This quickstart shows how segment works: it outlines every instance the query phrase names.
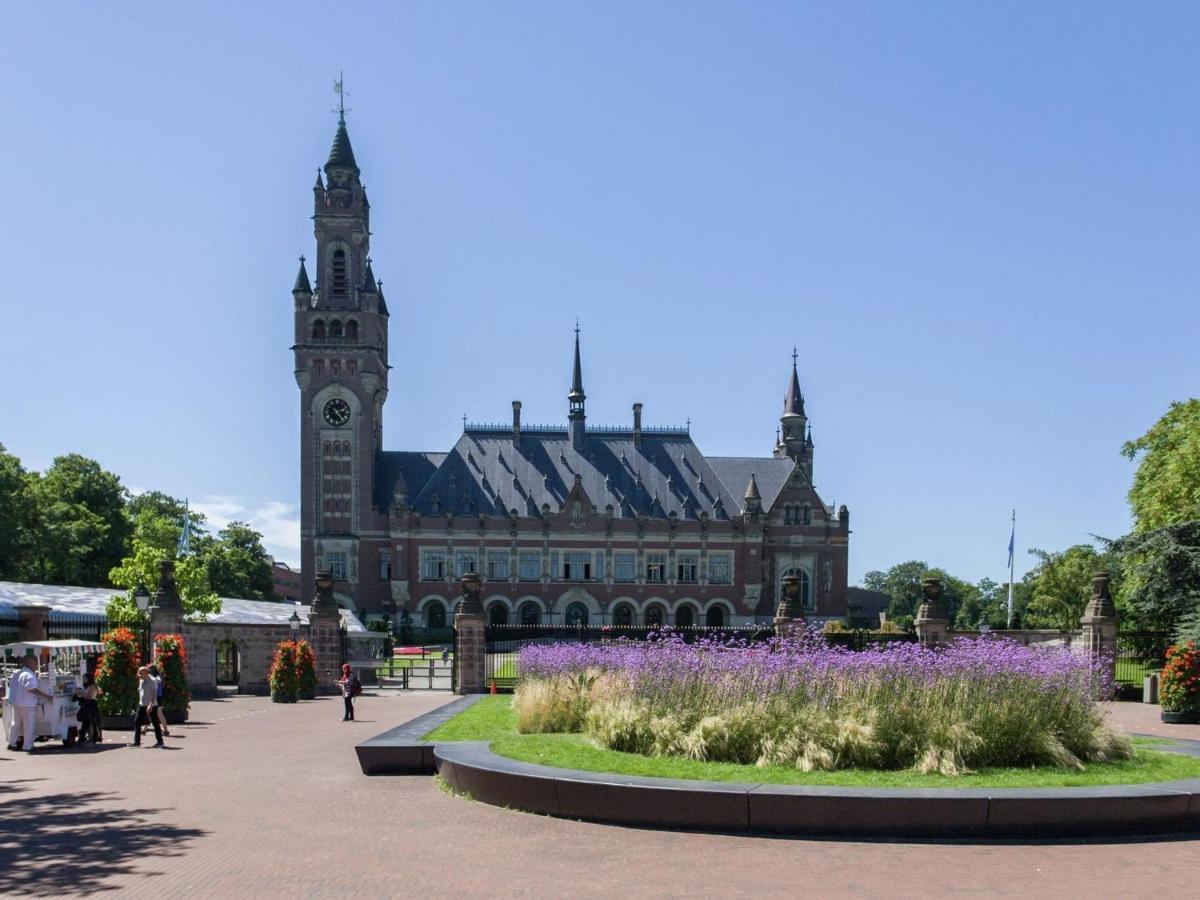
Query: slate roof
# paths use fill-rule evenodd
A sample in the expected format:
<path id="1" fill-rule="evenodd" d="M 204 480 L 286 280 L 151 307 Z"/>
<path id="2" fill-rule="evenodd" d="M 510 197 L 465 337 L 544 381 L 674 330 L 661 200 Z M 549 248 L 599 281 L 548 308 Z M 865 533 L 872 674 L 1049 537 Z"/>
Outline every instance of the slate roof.
<path id="1" fill-rule="evenodd" d="M 752 474 L 755 478 L 764 510 L 770 510 L 795 468 L 795 462 L 789 458 L 759 457 L 709 457 L 708 462 L 716 474 L 738 498 L 738 511 L 742 510 L 742 502 Z"/>
<path id="2" fill-rule="evenodd" d="M 376 506 L 381 510 L 388 511 L 394 496 L 398 493 L 406 494 L 410 502 L 429 481 L 446 458 L 446 453 L 399 451 L 382 451 L 377 455 L 376 478 Z"/>
<path id="3" fill-rule="evenodd" d="M 67 615 L 88 615 L 101 617 L 111 597 L 121 592 L 116 589 L 0 582 L 0 615 L 16 616 L 18 607 L 38 605 L 51 606 L 50 620 L 60 620 Z M 303 624 L 307 624 L 309 607 L 283 602 L 254 601 L 231 598 L 221 598 L 221 612 L 207 617 L 204 622 L 222 624 L 286 624 L 294 611 L 298 613 Z M 351 612 L 342 608 L 340 612 L 348 633 L 366 632 L 365 625 Z"/>
<path id="4" fill-rule="evenodd" d="M 382 453 L 379 486 L 388 506 L 398 476 L 403 477 L 411 506 L 421 514 L 506 514 L 515 509 L 519 516 L 538 516 L 544 503 L 554 512 L 560 511 L 578 476 L 581 488 L 601 514 L 611 504 L 615 518 L 632 518 L 638 514 L 665 519 L 673 512 L 681 519 L 698 519 L 703 511 L 716 520 L 741 514 L 744 492 L 752 471 L 756 474 L 766 508 L 774 501 L 795 465 L 790 459 L 758 458 L 706 458 L 684 429 L 644 429 L 639 448 L 630 430 L 590 430 L 581 451 L 572 447 L 566 428 L 525 427 L 519 444 L 514 442 L 510 428 L 469 427 L 446 455 Z"/>

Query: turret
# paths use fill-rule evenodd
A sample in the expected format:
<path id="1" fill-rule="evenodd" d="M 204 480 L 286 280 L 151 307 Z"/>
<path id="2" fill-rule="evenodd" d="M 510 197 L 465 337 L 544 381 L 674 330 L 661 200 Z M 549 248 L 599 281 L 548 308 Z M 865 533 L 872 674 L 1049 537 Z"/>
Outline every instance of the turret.
<path id="1" fill-rule="evenodd" d="M 747 515 L 756 515 L 762 511 L 762 507 L 761 494 L 758 487 L 754 473 L 752 473 L 744 497 L 744 509 Z"/>
<path id="2" fill-rule="evenodd" d="M 305 264 L 305 258 L 302 254 L 299 259 L 300 265 L 292 291 L 296 310 L 302 310 L 307 308 L 312 296 L 312 290 Z"/>
<path id="3" fill-rule="evenodd" d="M 806 442 L 806 432 L 807 420 L 804 404 L 804 398 L 799 385 L 797 364 L 798 352 L 794 347 L 792 356 L 793 360 L 793 367 L 783 403 L 783 410 L 780 421 L 780 433 L 775 450 L 775 457 L 780 458 L 790 458 L 803 468 L 811 480 L 811 457 L 808 451 L 811 445 Z"/>

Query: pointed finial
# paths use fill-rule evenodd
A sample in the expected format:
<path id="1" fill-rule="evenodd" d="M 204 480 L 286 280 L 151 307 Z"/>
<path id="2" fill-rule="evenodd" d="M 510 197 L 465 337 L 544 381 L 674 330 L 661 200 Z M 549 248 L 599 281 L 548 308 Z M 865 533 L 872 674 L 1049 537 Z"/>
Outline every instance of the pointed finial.
<path id="1" fill-rule="evenodd" d="M 464 413 L 462 416 L 463 428 L 464 432 L 466 431 L 467 421 L 467 415 Z"/>
<path id="2" fill-rule="evenodd" d="M 798 355 L 798 349 L 795 344 L 793 347 L 792 359 L 793 357 L 793 365 L 794 369 L 796 368 Z"/>
<path id="3" fill-rule="evenodd" d="M 344 117 L 346 110 L 344 106 L 344 98 L 345 94 L 344 87 L 344 74 L 339 70 L 339 77 L 334 83 L 333 90 L 338 96 L 338 109 L 334 111 L 339 113 L 339 121 L 344 124 Z"/>

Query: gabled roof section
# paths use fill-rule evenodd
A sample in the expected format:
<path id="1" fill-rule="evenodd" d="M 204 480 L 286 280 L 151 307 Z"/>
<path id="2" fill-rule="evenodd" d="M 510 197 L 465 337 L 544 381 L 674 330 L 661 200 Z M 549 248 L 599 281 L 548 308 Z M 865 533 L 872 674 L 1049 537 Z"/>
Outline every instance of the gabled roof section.
<path id="1" fill-rule="evenodd" d="M 383 511 L 389 510 L 394 497 L 399 493 L 406 495 L 410 504 L 430 480 L 446 458 L 448 454 L 405 451 L 381 451 L 377 457 L 375 487 L 377 508 Z"/>
<path id="2" fill-rule="evenodd" d="M 736 505 L 727 507 L 740 513 L 744 508 L 744 494 L 752 476 L 758 488 L 763 509 L 769 511 L 795 468 L 795 462 L 789 458 L 757 457 L 708 457 L 707 462 L 720 479 L 727 493 L 736 498 Z"/>

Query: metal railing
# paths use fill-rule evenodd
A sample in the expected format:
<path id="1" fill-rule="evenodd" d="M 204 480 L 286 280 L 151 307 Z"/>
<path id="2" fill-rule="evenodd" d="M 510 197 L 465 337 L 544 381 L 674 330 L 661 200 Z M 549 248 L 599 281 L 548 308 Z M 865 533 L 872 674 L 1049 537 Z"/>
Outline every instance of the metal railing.
<path id="1" fill-rule="evenodd" d="M 1118 685 L 1140 689 L 1146 676 L 1160 671 L 1165 663 L 1166 652 L 1173 642 L 1170 632 L 1152 631 L 1119 631 L 1117 637 L 1117 651 L 1115 663 L 1115 679 Z"/>

